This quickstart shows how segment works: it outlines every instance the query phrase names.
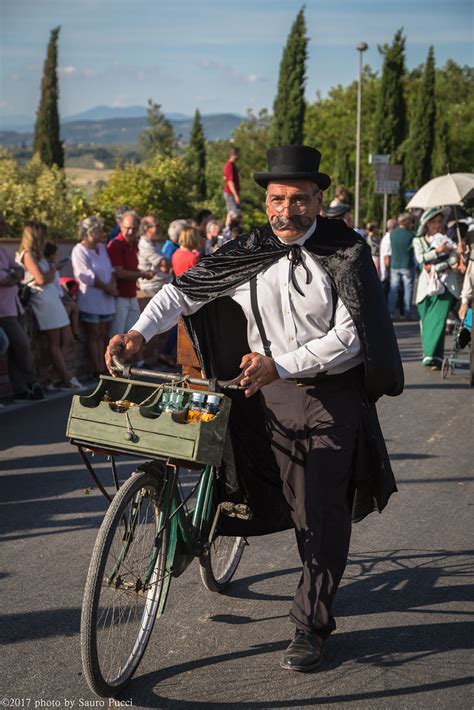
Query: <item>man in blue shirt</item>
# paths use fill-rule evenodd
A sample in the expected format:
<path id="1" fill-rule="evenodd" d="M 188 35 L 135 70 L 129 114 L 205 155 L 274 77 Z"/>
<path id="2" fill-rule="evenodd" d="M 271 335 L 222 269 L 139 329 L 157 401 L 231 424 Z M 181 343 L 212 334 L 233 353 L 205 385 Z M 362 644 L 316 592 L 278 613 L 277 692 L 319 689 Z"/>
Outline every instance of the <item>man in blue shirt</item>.
<path id="1" fill-rule="evenodd" d="M 414 263 L 413 240 L 415 235 L 409 228 L 411 224 L 411 218 L 410 214 L 405 212 L 399 215 L 398 220 L 398 227 L 393 230 L 390 235 L 391 252 L 390 269 L 390 277 L 389 308 L 392 319 L 395 314 L 397 301 L 397 294 L 401 282 L 403 282 L 404 296 L 404 319 L 409 320 L 413 319 L 411 314 L 412 308 L 414 277 Z"/>

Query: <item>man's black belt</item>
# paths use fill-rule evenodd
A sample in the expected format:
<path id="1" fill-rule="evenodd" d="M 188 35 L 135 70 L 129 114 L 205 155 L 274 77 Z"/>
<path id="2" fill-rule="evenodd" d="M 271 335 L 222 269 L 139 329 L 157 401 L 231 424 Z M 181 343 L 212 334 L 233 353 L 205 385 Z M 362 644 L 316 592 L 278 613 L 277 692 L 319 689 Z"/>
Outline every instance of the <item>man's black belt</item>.
<path id="1" fill-rule="evenodd" d="M 330 375 L 326 370 L 312 377 L 308 378 L 285 378 L 285 380 L 296 384 L 299 386 L 307 386 L 316 385 L 325 382 L 332 383 L 337 382 L 342 383 L 346 381 L 350 381 L 363 376 L 364 365 L 360 364 L 342 373 Z"/>

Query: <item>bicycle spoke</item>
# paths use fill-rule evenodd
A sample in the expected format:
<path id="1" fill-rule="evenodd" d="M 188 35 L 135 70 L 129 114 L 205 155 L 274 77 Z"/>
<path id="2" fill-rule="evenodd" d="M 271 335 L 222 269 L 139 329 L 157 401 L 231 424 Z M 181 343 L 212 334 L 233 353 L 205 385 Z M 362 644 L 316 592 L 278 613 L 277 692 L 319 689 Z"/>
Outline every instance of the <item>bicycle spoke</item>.
<path id="1" fill-rule="evenodd" d="M 101 568 L 93 578 L 93 586 L 91 590 L 86 589 L 83 611 L 87 618 L 86 638 L 83 644 L 83 656 L 87 678 L 92 688 L 100 694 L 112 695 L 111 689 L 123 686 L 135 670 L 144 651 L 154 623 L 164 582 L 169 576 L 165 567 L 167 551 L 167 534 L 166 529 L 157 537 L 160 527 L 161 514 L 157 495 L 158 485 L 152 475 L 141 473 L 125 484 L 123 493 L 116 494 L 122 498 L 112 510 L 98 549 Z M 92 602 L 95 611 L 90 615 L 89 609 Z"/>

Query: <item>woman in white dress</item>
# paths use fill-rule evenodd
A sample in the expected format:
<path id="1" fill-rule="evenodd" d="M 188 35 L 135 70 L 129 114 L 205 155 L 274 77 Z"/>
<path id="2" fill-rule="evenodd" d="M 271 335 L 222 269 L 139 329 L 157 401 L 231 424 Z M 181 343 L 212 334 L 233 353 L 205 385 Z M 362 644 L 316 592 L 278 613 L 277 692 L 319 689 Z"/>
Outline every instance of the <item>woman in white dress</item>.
<path id="1" fill-rule="evenodd" d="M 47 261 L 43 254 L 43 249 L 47 236 L 47 228 L 45 224 L 37 220 L 31 220 L 25 224 L 19 249 L 16 255 L 16 260 L 25 268 L 25 275 L 22 283 L 28 285 L 31 291 L 31 306 L 40 330 L 46 333 L 51 360 L 61 379 L 61 386 L 73 389 L 81 386 L 77 379 L 71 375 L 66 364 L 66 355 L 72 346 L 73 340 L 69 318 L 54 282 L 57 269 Z"/>

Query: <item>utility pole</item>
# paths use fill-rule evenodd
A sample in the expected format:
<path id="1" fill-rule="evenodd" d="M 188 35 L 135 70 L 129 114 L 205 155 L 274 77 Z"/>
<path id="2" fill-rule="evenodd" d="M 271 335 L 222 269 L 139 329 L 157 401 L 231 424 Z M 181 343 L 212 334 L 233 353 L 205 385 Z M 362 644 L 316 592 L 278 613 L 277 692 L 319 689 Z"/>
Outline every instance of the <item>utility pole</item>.
<path id="1" fill-rule="evenodd" d="M 360 179 L 360 150 L 361 128 L 361 110 L 362 88 L 362 75 L 363 63 L 362 54 L 369 48 L 366 42 L 360 42 L 356 48 L 359 54 L 359 73 L 358 82 L 357 105 L 357 121 L 356 144 L 356 163 L 355 186 L 355 199 L 354 222 L 356 228 L 359 227 Z"/>

